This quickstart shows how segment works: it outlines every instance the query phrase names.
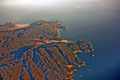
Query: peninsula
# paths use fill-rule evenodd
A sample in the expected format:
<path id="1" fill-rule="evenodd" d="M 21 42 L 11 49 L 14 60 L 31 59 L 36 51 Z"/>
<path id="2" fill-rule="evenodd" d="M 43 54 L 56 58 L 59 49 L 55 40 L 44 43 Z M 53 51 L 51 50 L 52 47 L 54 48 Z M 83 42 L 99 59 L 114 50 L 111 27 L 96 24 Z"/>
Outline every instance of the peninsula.
<path id="1" fill-rule="evenodd" d="M 78 52 L 87 53 L 91 53 L 88 55 L 93 55 L 94 50 L 91 42 L 84 41 L 80 40 L 76 41 L 69 41 L 65 40 L 60 37 L 61 36 L 59 32 L 61 30 L 66 30 L 67 28 L 67 26 L 63 26 L 62 22 L 58 20 L 59 21 L 53 21 L 49 22 L 41 20 L 39 21 L 37 21 L 30 24 L 18 24 L 8 23 L 4 25 L 0 25 L 0 79 L 7 80 L 63 80 L 68 79 L 66 80 L 72 79 L 73 75 L 74 77 L 73 72 L 77 71 L 75 70 L 77 69 L 72 69 L 72 67 L 80 67 L 85 66 L 86 62 L 82 60 L 77 57 L 76 53 Z"/>

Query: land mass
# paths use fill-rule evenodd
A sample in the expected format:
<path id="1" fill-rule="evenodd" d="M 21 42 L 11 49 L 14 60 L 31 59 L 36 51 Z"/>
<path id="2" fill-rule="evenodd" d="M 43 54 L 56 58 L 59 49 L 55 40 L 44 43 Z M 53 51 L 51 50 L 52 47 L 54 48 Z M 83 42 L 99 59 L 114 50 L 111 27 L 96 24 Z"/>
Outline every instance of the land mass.
<path id="1" fill-rule="evenodd" d="M 59 80 L 72 79 L 73 75 L 73 72 L 77 70 L 76 69 L 72 69 L 72 67 L 81 67 L 86 65 L 85 61 L 81 60 L 77 57 L 76 52 L 89 53 L 91 54 L 88 54 L 93 56 L 93 54 L 94 50 L 92 45 L 91 42 L 81 41 L 82 40 L 74 41 L 69 41 L 65 40 L 60 37 L 61 36 L 59 32 L 61 30 L 66 30 L 67 28 L 67 26 L 63 26 L 61 21 L 53 21 L 49 22 L 40 20 L 41 21 L 37 21 L 30 24 L 18 24 L 8 23 L 4 25 L 0 25 L 0 79 L 11 80 Z"/>

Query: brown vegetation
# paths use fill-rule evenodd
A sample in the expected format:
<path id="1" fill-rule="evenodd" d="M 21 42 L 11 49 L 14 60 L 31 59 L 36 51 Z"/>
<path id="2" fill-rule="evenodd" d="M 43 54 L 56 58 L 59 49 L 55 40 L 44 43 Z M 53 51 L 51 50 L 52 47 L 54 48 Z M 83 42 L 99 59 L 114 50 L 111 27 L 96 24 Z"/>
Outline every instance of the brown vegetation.
<path id="1" fill-rule="evenodd" d="M 85 52 L 83 53 L 94 51 L 90 42 L 81 41 L 75 42 L 64 40 L 57 36 L 60 36 L 59 31 L 60 30 L 65 28 L 61 23 L 60 21 L 47 22 L 45 21 L 38 21 L 33 23 L 28 26 L 28 24 L 24 25 L 16 25 L 14 26 L 14 30 L 8 30 L 7 28 L 0 32 L 0 73 L 3 79 L 8 80 L 20 80 L 20 76 L 22 80 L 30 80 L 34 78 L 36 80 L 46 80 L 44 79 L 52 80 L 60 80 L 71 79 L 73 76 L 73 72 L 77 71 L 74 69 L 70 69 L 73 67 L 81 67 L 86 65 L 86 63 L 78 58 L 75 54 L 77 52 Z M 10 25 L 15 25 L 11 23 L 10 23 L 9 24 Z M 7 25 L 5 26 L 8 26 L 8 24 Z"/>

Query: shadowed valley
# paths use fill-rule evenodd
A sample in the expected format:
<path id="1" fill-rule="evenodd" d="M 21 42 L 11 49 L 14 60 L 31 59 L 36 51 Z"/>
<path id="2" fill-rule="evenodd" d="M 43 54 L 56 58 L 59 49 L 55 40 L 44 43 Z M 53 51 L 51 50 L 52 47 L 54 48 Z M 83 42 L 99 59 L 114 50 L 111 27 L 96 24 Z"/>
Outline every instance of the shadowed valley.
<path id="1" fill-rule="evenodd" d="M 73 75 L 74 77 L 73 72 L 77 70 L 76 69 L 72 69 L 72 67 L 81 67 L 86 65 L 86 62 L 78 58 L 76 53 L 79 52 L 83 53 L 84 54 L 88 53 L 88 55 L 93 56 L 94 56 L 93 53 L 94 51 L 92 43 L 80 40 L 76 41 L 68 41 L 61 38 L 60 39 L 60 35 L 59 31 L 63 29 L 64 30 L 68 29 L 67 28 L 67 26 L 63 26 L 61 21 L 53 21 L 49 22 L 40 20 L 41 21 L 37 21 L 30 24 L 17 24 L 9 23 L 0 26 L 0 78 L 6 80 L 61 80 L 72 79 Z"/>

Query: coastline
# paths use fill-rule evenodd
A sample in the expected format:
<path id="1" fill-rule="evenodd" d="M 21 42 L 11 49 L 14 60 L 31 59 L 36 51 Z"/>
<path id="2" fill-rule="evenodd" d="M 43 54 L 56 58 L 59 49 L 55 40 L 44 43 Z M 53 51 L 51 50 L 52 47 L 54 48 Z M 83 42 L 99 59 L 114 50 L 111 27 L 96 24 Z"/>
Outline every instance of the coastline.
<path id="1" fill-rule="evenodd" d="M 61 39 L 63 40 L 46 40 L 42 42 L 39 42 L 35 44 L 36 46 L 48 43 L 57 42 L 63 42 L 68 43 L 72 43 L 72 42 L 67 40 Z M 60 38 L 61 34 L 60 35 L 60 30 L 63 30 L 61 29 L 57 29 L 58 38 Z M 39 41 L 41 39 L 34 39 Z"/>

